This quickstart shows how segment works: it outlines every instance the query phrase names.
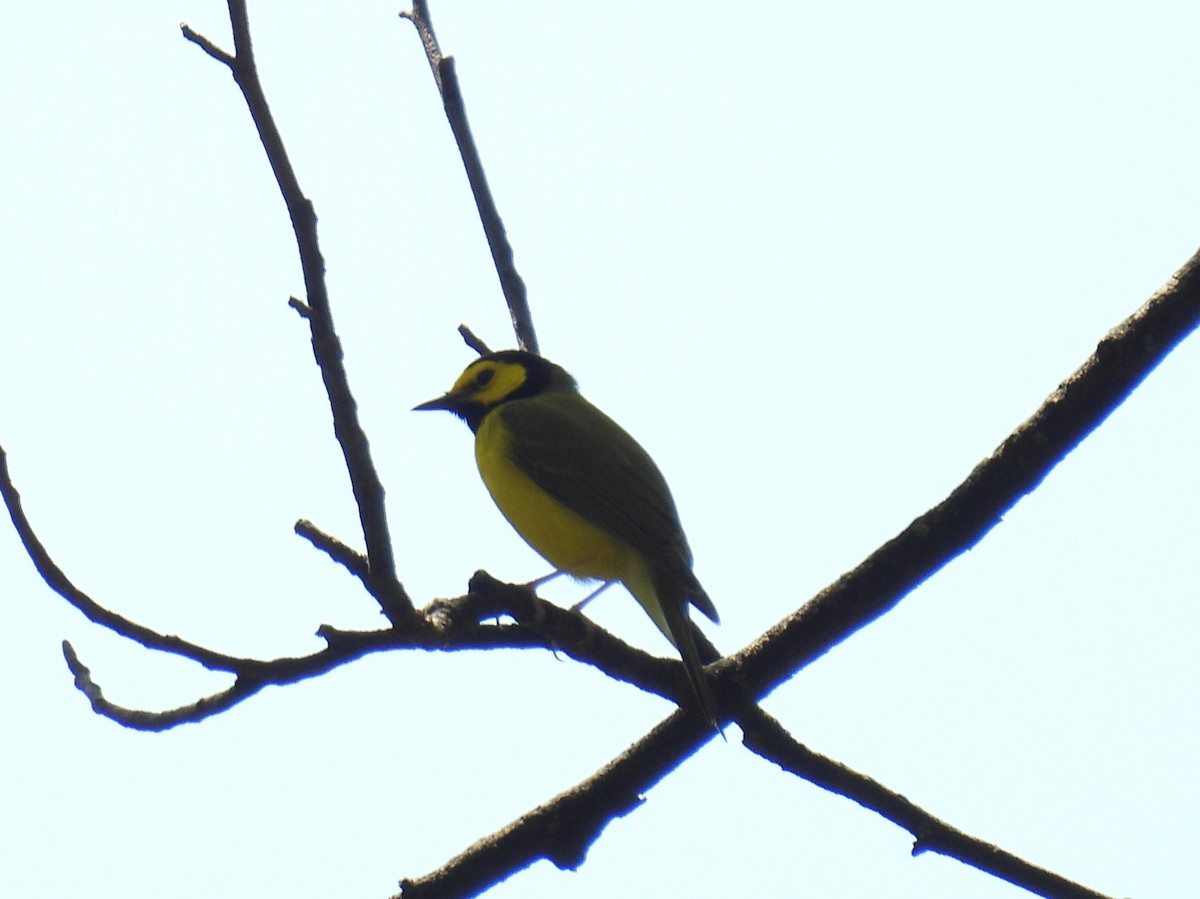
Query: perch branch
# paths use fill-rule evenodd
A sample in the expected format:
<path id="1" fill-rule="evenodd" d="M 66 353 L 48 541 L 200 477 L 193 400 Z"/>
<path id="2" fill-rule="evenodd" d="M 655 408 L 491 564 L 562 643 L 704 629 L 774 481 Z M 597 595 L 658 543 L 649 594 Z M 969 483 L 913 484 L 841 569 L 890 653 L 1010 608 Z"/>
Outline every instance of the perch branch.
<path id="1" fill-rule="evenodd" d="M 685 699 L 689 689 L 676 661 L 656 657 L 630 646 L 576 612 L 559 608 L 540 599 L 526 587 L 504 584 L 479 571 L 472 579 L 470 593 L 455 600 L 436 600 L 423 611 L 416 626 L 365 631 L 344 631 L 325 625 L 317 631 L 327 646 L 309 655 L 265 660 L 229 656 L 151 629 L 106 610 L 73 586 L 47 555 L 25 517 L 0 448 L 0 490 L 29 555 L 47 583 L 92 620 L 144 646 L 194 660 L 210 670 L 233 673 L 237 679 L 231 687 L 176 708 L 162 711 L 132 709 L 109 701 L 70 645 L 64 642 L 64 654 L 76 684 L 97 713 L 133 729 L 159 731 L 209 718 L 255 695 L 266 685 L 288 685 L 312 678 L 376 652 L 413 649 L 444 652 L 498 649 L 547 649 L 562 652 L 613 677 L 675 702 Z M 505 616 L 518 623 L 493 626 L 482 622 Z"/>

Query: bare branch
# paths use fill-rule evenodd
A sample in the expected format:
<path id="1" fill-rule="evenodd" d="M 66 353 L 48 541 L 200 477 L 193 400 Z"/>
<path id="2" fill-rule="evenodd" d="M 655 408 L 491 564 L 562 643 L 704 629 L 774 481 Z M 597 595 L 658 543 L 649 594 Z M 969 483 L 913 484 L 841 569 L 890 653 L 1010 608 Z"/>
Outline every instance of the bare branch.
<path id="1" fill-rule="evenodd" d="M 80 660 L 69 642 L 63 641 L 63 652 L 69 668 L 74 677 L 76 687 L 87 696 L 95 712 L 131 729 L 147 731 L 162 731 L 184 723 L 199 721 L 232 707 L 260 690 L 265 684 L 240 678 L 226 690 L 201 699 L 189 705 L 163 712 L 152 712 L 126 708 L 112 703 L 105 698 L 99 685 L 92 680 L 90 671 Z"/>
<path id="2" fill-rule="evenodd" d="M 1103 337 L 1092 356 L 1057 388 L 1031 417 L 1021 424 L 948 497 L 797 611 L 776 625 L 750 647 L 718 664 L 752 696 L 758 699 L 851 634 L 894 607 L 908 593 L 952 559 L 978 543 L 1022 497 L 1034 489 L 1065 456 L 1110 415 L 1179 342 L 1200 324 L 1200 256 L 1198 252 L 1143 306 Z"/>
<path id="3" fill-rule="evenodd" d="M 39 574 L 50 588 L 92 621 L 149 649 L 167 652 L 189 658 L 212 670 L 237 671 L 247 660 L 214 651 L 175 636 L 160 633 L 124 617 L 102 606 L 74 584 L 52 559 L 33 529 L 23 509 L 20 496 L 11 479 L 4 449 L 0 446 L 0 492 L 20 540 Z"/>
<path id="4" fill-rule="evenodd" d="M 158 712 L 126 708 L 107 700 L 68 642 L 64 641 L 63 651 L 77 688 L 87 696 L 95 712 L 131 729 L 151 731 L 162 731 L 181 724 L 197 722 L 225 711 L 256 694 L 265 686 L 289 684 L 315 677 L 374 652 L 404 647 L 417 648 L 412 639 L 394 629 L 363 632 L 341 632 L 328 629 L 335 637 L 325 649 L 305 657 L 289 657 L 270 660 L 240 659 L 236 667 L 230 669 L 238 678 L 231 687 L 178 708 Z"/>
<path id="5" fill-rule="evenodd" d="M 472 579 L 470 592 L 457 600 L 437 600 L 406 627 L 354 633 L 324 626 L 318 632 L 328 645 L 312 655 L 265 660 L 231 656 L 151 629 L 106 609 L 76 587 L 52 560 L 29 523 L 8 468 L 6 452 L 0 446 L 0 492 L 21 541 L 44 582 L 91 620 L 146 647 L 194 660 L 208 669 L 233 673 L 238 679 L 231 688 L 182 707 L 162 712 L 129 709 L 108 701 L 68 644 L 63 649 L 78 688 L 88 697 L 95 711 L 129 728 L 160 730 L 210 717 L 254 695 L 265 685 L 295 683 L 321 674 L 374 652 L 402 649 L 449 651 L 501 648 L 560 650 L 614 677 L 677 702 L 689 694 L 677 661 L 654 657 L 630 646 L 575 612 L 563 610 L 541 600 L 529 588 L 504 584 L 479 571 Z M 361 578 L 365 573 L 363 556 L 304 521 L 297 523 L 296 530 Z M 513 626 L 484 626 L 481 621 L 508 616 L 519 623 Z"/>
<path id="6" fill-rule="evenodd" d="M 433 28 L 428 6 L 427 0 L 414 0 L 412 11 L 400 11 L 399 16 L 412 22 L 422 42 L 425 53 L 440 96 L 442 92 L 442 86 L 438 66 L 441 60 L 442 56 L 436 35 Z"/>
<path id="7" fill-rule="evenodd" d="M 515 266 L 513 250 L 487 181 L 482 162 L 469 125 L 453 59 L 442 53 L 432 26 L 426 1 L 418 0 L 411 11 L 400 14 L 413 23 L 421 39 L 436 82 L 446 115 L 460 153 L 510 315 L 519 347 L 537 354 L 539 349 L 525 284 Z"/>
<path id="8" fill-rule="evenodd" d="M 587 850 L 611 821 L 637 808 L 643 794 L 713 735 L 700 720 L 687 716 L 681 709 L 594 776 L 530 812 L 503 829 L 479 841 L 439 869 L 421 878 L 402 880 L 399 899 L 448 898 L 476 896 L 498 881 L 544 858 L 561 868 L 574 869 L 584 862 Z M 918 839 L 913 852 L 938 851 L 1050 899 L 1103 899 L 1107 897 L 1036 866 L 955 829 L 874 780 L 801 746 L 768 714 L 756 708 L 739 718 L 747 732 L 746 747 L 819 786 L 854 800 L 909 830 Z"/>
<path id="9" fill-rule="evenodd" d="M 289 298 L 288 303 L 289 307 L 295 310 L 300 317 L 307 320 L 311 317 L 312 311 L 308 305 L 298 298 L 293 296 Z"/>
<path id="10" fill-rule="evenodd" d="M 367 558 L 339 540 L 316 527 L 312 522 L 303 519 L 296 522 L 294 529 L 295 533 L 306 539 L 314 546 L 324 552 L 332 559 L 366 584 L 369 579 L 369 564 Z"/>
<path id="11" fill-rule="evenodd" d="M 584 862 L 587 850 L 611 820 L 627 814 L 641 803 L 643 793 L 714 735 L 712 729 L 699 715 L 691 716 L 679 710 L 592 777 L 528 813 L 505 828 L 477 842 L 441 868 L 421 878 L 403 880 L 397 899 L 448 899 L 477 895 L 494 883 L 544 858 L 562 869 L 575 869 Z"/>
<path id="12" fill-rule="evenodd" d="M 485 355 L 491 352 L 489 346 L 480 338 L 465 324 L 460 324 L 458 330 L 464 341 L 467 345 L 481 355 Z"/>
<path id="13" fill-rule="evenodd" d="M 413 605 L 397 578 L 382 484 L 372 460 L 368 440 L 359 422 L 357 408 L 343 363 L 343 349 L 334 327 L 325 280 L 325 268 L 317 234 L 317 219 L 312 202 L 304 195 L 267 102 L 256 68 L 245 0 L 227 0 L 236 51 L 232 56 L 216 49 L 213 43 L 184 25 L 183 35 L 229 67 L 244 97 L 286 205 L 296 237 L 305 284 L 307 313 L 296 303 L 290 304 L 309 321 L 314 355 L 321 372 L 333 415 L 335 435 L 343 452 L 364 535 L 370 567 L 369 590 L 395 626 L 406 626 L 414 616 Z"/>
<path id="14" fill-rule="evenodd" d="M 411 627 L 349 632 L 325 625 L 317 630 L 327 647 L 310 655 L 266 660 L 226 656 L 113 615 L 124 624 L 111 629 L 146 646 L 195 660 L 211 670 L 228 671 L 238 678 L 232 687 L 178 708 L 158 712 L 126 708 L 108 700 L 69 644 L 64 642 L 64 653 L 77 686 L 88 698 L 94 711 L 129 728 L 158 731 L 213 716 L 253 696 L 265 686 L 299 683 L 376 652 L 412 649 L 447 652 L 499 649 L 547 649 L 564 653 L 615 678 L 677 703 L 691 694 L 677 660 L 655 657 L 620 640 L 577 612 L 562 609 L 540 599 L 526 586 L 504 584 L 479 571 L 472 579 L 470 593 L 457 599 L 433 601 Z M 0 493 L 14 495 L 0 451 Z M 482 622 L 506 617 L 518 622 L 512 625 L 489 625 Z M 28 529 L 17 523 L 23 540 Z M 10 509 L 20 505 L 10 500 Z"/>
<path id="15" fill-rule="evenodd" d="M 745 747 L 811 783 L 852 800 L 909 831 L 915 839 L 913 856 L 928 850 L 952 857 L 998 878 L 1050 899 L 1110 899 L 1104 895 L 1030 863 L 998 847 L 966 834 L 914 804 L 904 796 L 836 761 L 812 751 L 794 739 L 779 722 L 762 710 L 756 708 L 739 716 L 738 720 L 743 730 Z"/>
<path id="16" fill-rule="evenodd" d="M 208 38 L 196 32 L 186 23 L 180 23 L 181 33 L 185 38 L 198 46 L 212 58 L 232 68 L 235 62 L 234 56 L 219 47 Z"/>

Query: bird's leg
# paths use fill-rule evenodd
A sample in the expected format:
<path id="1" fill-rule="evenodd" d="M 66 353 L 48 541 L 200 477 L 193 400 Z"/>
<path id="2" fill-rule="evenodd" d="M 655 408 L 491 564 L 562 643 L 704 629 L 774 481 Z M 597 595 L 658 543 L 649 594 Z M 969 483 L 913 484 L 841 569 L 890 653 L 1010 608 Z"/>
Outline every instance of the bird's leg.
<path id="1" fill-rule="evenodd" d="M 576 574 L 578 570 L 592 563 L 593 559 L 589 557 L 578 561 L 573 564 L 557 568 L 549 574 L 523 585 L 529 588 L 536 591 L 537 588 L 563 575 L 575 577 L 581 577 L 584 579 L 590 579 L 585 576 L 581 576 Z M 587 599 L 591 599 L 590 595 Z"/>
<path id="2" fill-rule="evenodd" d="M 535 591 L 541 586 L 562 575 L 577 576 L 575 572 L 591 563 L 592 559 L 584 559 L 571 566 L 556 569 L 547 575 L 526 584 L 528 588 Z M 590 601 L 612 585 L 616 581 L 608 580 L 603 582 L 594 590 L 577 603 L 571 606 L 571 611 L 580 612 Z"/>
<path id="3" fill-rule="evenodd" d="M 601 593 L 613 585 L 615 581 L 610 580 L 604 582 L 580 601 L 571 607 L 571 611 L 576 612 L 581 612 L 585 605 Z"/>
<path id="4" fill-rule="evenodd" d="M 548 574 L 522 585 L 529 589 L 535 591 L 542 586 L 565 574 L 569 575 L 571 573 L 569 569 L 556 569 Z"/>

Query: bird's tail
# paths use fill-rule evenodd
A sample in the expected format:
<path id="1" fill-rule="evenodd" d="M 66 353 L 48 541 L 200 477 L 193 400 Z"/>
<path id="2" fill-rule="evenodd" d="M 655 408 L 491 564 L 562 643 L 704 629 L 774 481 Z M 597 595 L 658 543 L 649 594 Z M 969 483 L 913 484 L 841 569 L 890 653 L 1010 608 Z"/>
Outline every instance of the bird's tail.
<path id="1" fill-rule="evenodd" d="M 724 737 L 724 733 L 719 720 L 714 699 L 703 669 L 703 665 L 694 635 L 694 627 L 688 614 L 688 601 L 685 595 L 673 595 L 669 587 L 659 590 L 659 602 L 667 627 L 667 634 L 680 653 L 692 690 L 707 721 Z"/>

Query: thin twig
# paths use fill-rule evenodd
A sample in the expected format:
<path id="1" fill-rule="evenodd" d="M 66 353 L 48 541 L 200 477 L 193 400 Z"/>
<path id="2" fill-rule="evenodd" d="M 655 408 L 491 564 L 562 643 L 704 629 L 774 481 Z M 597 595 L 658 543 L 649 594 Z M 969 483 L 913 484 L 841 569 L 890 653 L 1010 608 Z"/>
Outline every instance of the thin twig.
<path id="1" fill-rule="evenodd" d="M 234 56 L 218 46 L 206 37 L 196 32 L 186 23 L 181 23 L 180 28 L 184 37 L 198 46 L 214 59 L 232 68 L 235 62 Z"/>
<path id="2" fill-rule="evenodd" d="M 460 153 L 514 328 L 518 346 L 533 353 L 540 352 L 524 282 L 516 268 L 512 246 L 508 240 L 503 221 L 492 195 L 478 150 L 469 123 L 453 59 L 442 53 L 434 31 L 426 1 L 418 0 L 410 11 L 400 14 L 413 23 L 422 41 L 453 134 Z"/>
<path id="3" fill-rule="evenodd" d="M 238 671 L 248 660 L 220 653 L 175 636 L 160 633 L 105 608 L 76 586 L 50 556 L 35 532 L 24 511 L 20 496 L 11 478 L 4 449 L 0 446 L 0 492 L 19 538 L 40 576 L 50 588 L 92 621 L 147 648 L 170 653 L 191 659 L 211 670 Z"/>
<path id="4" fill-rule="evenodd" d="M 294 526 L 295 533 L 304 538 L 365 583 L 369 580 L 370 570 L 367 558 L 338 539 L 316 527 L 312 522 L 303 519 L 296 522 Z"/>
<path id="5" fill-rule="evenodd" d="M 480 355 L 485 355 L 491 352 L 489 346 L 480 338 L 465 324 L 460 324 L 458 330 L 464 341 L 469 347 L 473 349 Z"/>
<path id="6" fill-rule="evenodd" d="M 312 311 L 308 305 L 297 297 L 291 296 L 288 301 L 288 305 L 297 312 L 300 317 L 307 320 L 311 317 Z"/>
<path id="7" fill-rule="evenodd" d="M 913 855 L 929 850 L 951 857 L 1038 895 L 1055 899 L 1110 899 L 1104 895 L 1031 863 L 994 845 L 967 834 L 925 811 L 901 794 L 842 764 L 809 749 L 794 739 L 778 721 L 758 707 L 738 717 L 744 736 L 744 745 L 753 752 L 811 783 L 856 802 L 907 830 L 914 838 Z"/>
<path id="8" fill-rule="evenodd" d="M 334 327 L 325 279 L 325 267 L 317 236 L 317 219 L 313 205 L 303 192 L 266 99 L 256 68 L 245 0 L 227 0 L 236 51 L 231 56 L 188 27 L 182 26 L 184 36 L 230 68 L 249 110 L 287 208 L 296 238 L 302 267 L 313 350 L 330 401 L 336 438 L 342 449 L 358 511 L 370 564 L 369 589 L 393 625 L 406 626 L 413 614 L 413 605 L 397 578 L 382 484 L 371 457 L 368 439 L 359 422 L 357 408 L 343 363 L 343 349 Z"/>
<path id="9" fill-rule="evenodd" d="M 154 712 L 126 708 L 111 702 L 104 697 L 101 687 L 92 679 L 90 670 L 81 662 L 69 641 L 63 641 L 62 648 L 69 669 L 74 677 L 76 686 L 90 701 L 93 711 L 131 729 L 156 732 L 166 730 L 180 724 L 202 720 L 232 707 L 262 689 L 265 684 L 240 677 L 227 689 L 182 707 L 162 712 Z"/>
<path id="10" fill-rule="evenodd" d="M 437 38 L 433 28 L 427 0 L 414 0 L 412 11 L 400 11 L 399 16 L 412 22 L 422 42 L 426 58 L 429 64 L 440 96 L 442 88 L 438 66 L 442 58 Z"/>

